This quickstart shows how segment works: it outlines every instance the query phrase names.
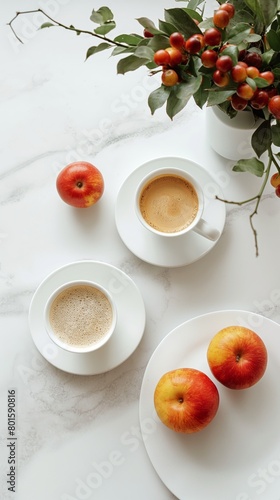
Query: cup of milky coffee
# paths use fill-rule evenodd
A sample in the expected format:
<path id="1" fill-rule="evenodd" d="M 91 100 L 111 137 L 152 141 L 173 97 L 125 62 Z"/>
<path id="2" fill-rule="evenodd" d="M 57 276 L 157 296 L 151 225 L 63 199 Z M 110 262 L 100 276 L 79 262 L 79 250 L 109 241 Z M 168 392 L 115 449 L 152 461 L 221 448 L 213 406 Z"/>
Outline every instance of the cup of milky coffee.
<path id="1" fill-rule="evenodd" d="M 54 343 L 65 350 L 77 353 L 83 353 L 95 351 L 101 347 L 109 340 L 116 326 L 117 314 L 115 305 L 109 293 L 100 285 L 90 281 L 72 281 L 61 286 L 55 290 L 48 300 L 45 309 L 45 321 L 47 333 Z"/>
<path id="2" fill-rule="evenodd" d="M 203 191 L 196 179 L 185 171 L 180 169 L 169 167 L 171 168 L 160 168 L 151 172 L 142 179 L 137 187 L 135 201 L 135 207 L 137 215 L 140 221 L 150 232 L 166 237 L 177 237 L 193 230 L 209 240 L 217 240 L 220 235 L 219 231 L 215 228 L 209 225 L 202 217 L 204 206 L 204 200 Z"/>

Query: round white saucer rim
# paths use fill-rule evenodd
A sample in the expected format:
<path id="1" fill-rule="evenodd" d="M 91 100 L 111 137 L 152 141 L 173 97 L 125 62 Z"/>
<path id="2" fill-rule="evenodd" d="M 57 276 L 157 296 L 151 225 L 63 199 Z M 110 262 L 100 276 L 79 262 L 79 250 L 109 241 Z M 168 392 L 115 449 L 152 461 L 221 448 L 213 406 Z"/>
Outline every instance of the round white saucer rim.
<path id="1" fill-rule="evenodd" d="M 144 303 L 141 293 L 132 279 L 125 273 L 113 265 L 104 262 L 91 260 L 82 260 L 67 264 L 51 272 L 41 283 L 37 288 L 30 303 L 29 312 L 29 324 L 31 335 L 35 345 L 44 358 L 54 366 L 68 373 L 80 375 L 93 375 L 103 373 L 115 368 L 125 361 L 134 351 L 140 343 L 145 329 L 146 315 Z M 115 331 L 108 343 L 97 352 L 75 354 L 62 349 L 52 342 L 46 332 L 43 317 L 43 310 L 45 302 L 50 293 L 59 285 L 70 279 L 90 278 L 91 276 L 103 286 L 110 284 L 118 312 L 118 319 Z"/>
<path id="2" fill-rule="evenodd" d="M 118 232 L 123 242 L 131 252 L 139 258 L 147 263 L 163 267 L 180 267 L 193 263 L 201 258 L 205 255 L 216 245 L 220 238 L 224 229 L 226 214 L 225 204 L 214 199 L 205 204 L 204 212 L 206 221 L 210 213 L 215 212 L 215 226 L 220 230 L 220 237 L 215 241 L 211 241 L 197 234 L 193 231 L 176 239 L 171 239 L 163 244 L 160 236 L 150 233 L 139 221 L 134 209 L 134 194 L 137 184 L 143 176 L 155 169 L 165 166 L 169 166 L 172 161 L 176 168 L 186 169 L 186 167 L 192 176 L 194 171 L 199 181 L 206 183 L 210 183 L 215 185 L 216 192 L 221 198 L 223 195 L 220 188 L 211 175 L 200 165 L 191 160 L 185 158 L 175 157 L 163 157 L 153 159 L 143 164 L 133 171 L 124 181 L 118 193 L 115 210 L 115 220 Z"/>
<path id="3" fill-rule="evenodd" d="M 227 498 L 229 487 L 234 484 L 233 495 L 236 499 L 247 483 L 250 471 L 257 470 L 260 465 L 270 463 L 271 457 L 279 455 L 278 443 L 275 439 L 278 429 L 278 420 L 280 401 L 275 395 L 280 394 L 277 375 L 279 371 L 280 359 L 277 349 L 280 325 L 276 321 L 259 314 L 248 311 L 231 309 L 210 312 L 189 319 L 171 330 L 156 347 L 148 362 L 143 376 L 139 400 L 139 418 L 141 430 L 144 436 L 149 432 L 149 439 L 144 440 L 146 451 L 155 470 L 167 488 L 180 500 L 186 499 L 186 490 L 190 498 L 220 500 Z M 214 334 L 225 326 L 233 324 L 242 325 L 257 331 L 265 343 L 269 354 L 269 361 L 266 372 L 262 380 L 248 391 L 231 391 L 219 384 L 219 391 L 221 396 L 219 412 L 209 427 L 200 433 L 189 435 L 176 434 L 162 425 L 155 412 L 153 398 L 154 388 L 162 374 L 178 367 L 191 366 L 204 372 L 212 378 L 205 354 L 210 341 Z M 266 494 L 270 493 L 269 498 L 277 498 L 277 482 L 271 484 L 274 493 L 267 489 Z M 241 455 L 239 442 L 247 443 Z M 221 474 L 221 481 L 216 481 L 218 472 Z M 267 444 L 266 452 L 262 446 L 263 442 Z M 265 421 L 270 422 L 269 426 L 262 425 Z M 204 483 L 198 480 L 204 477 Z M 241 478 L 237 484 L 235 478 Z M 225 448 L 225 437 L 228 441 Z M 240 415 L 241 409 L 245 414 Z M 259 401 L 263 403 L 260 408 Z"/>

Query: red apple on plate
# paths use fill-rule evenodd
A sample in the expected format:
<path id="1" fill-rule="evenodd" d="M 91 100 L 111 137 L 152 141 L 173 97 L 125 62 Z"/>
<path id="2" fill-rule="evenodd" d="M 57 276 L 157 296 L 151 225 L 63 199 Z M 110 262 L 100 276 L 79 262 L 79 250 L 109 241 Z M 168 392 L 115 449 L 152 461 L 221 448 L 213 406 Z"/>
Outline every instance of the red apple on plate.
<path id="1" fill-rule="evenodd" d="M 154 393 L 154 407 L 161 422 L 174 431 L 180 433 L 194 433 L 202 430 L 212 421 L 216 414 L 219 406 L 219 394 L 216 386 L 212 380 L 204 373 L 196 369 L 190 368 L 179 368 L 166 373 L 161 377 L 156 386 Z"/>
<path id="2" fill-rule="evenodd" d="M 210 342 L 207 352 L 207 360 L 212 373 L 219 382 L 230 389 L 245 389 L 254 385 L 261 379 L 265 372 L 267 364 L 267 350 L 265 344 L 258 334 L 251 330 L 242 326 L 229 326 L 216 333 Z"/>
<path id="3" fill-rule="evenodd" d="M 93 205 L 100 199 L 104 191 L 104 180 L 100 171 L 90 163 L 82 161 L 78 161 L 70 164 L 63 168 L 58 175 L 56 182 L 57 191 L 64 202 L 78 208 L 85 208 Z"/>

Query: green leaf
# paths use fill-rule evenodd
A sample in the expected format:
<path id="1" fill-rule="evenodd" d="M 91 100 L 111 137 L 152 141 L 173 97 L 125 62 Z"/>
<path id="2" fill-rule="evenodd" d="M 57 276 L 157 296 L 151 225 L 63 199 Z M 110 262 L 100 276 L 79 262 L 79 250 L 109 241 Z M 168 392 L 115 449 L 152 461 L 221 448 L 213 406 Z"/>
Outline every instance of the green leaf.
<path id="1" fill-rule="evenodd" d="M 276 79 L 280 79 L 280 68 L 274 68 L 273 71 L 274 74 Z"/>
<path id="2" fill-rule="evenodd" d="M 207 102 L 209 94 L 209 89 L 211 85 L 211 78 L 209 77 L 204 76 L 202 80 L 201 84 L 197 91 L 193 94 L 193 97 L 198 107 L 202 109 L 205 103 Z"/>
<path id="3" fill-rule="evenodd" d="M 94 30 L 95 33 L 101 35 L 105 35 L 111 31 L 116 27 L 116 25 L 115 21 L 109 21 L 111 22 L 107 22 L 107 23 L 100 26 Z"/>
<path id="4" fill-rule="evenodd" d="M 107 49 L 112 47 L 111 46 L 109 43 L 102 42 L 102 43 L 97 46 L 93 46 L 89 48 L 86 54 L 86 60 L 92 55 Z"/>
<path id="5" fill-rule="evenodd" d="M 205 1 L 203 0 L 189 0 L 188 7 L 190 9 L 196 10 L 199 5 Z M 186 1 L 184 0 L 176 0 L 177 2 L 180 1 Z"/>
<path id="6" fill-rule="evenodd" d="M 169 9 L 165 10 L 165 20 L 172 24 L 176 27 L 177 31 L 181 32 L 184 36 L 188 38 L 192 35 L 196 33 L 201 33 L 201 31 L 193 20 L 183 9 L 178 8 Z"/>
<path id="7" fill-rule="evenodd" d="M 191 96 L 189 96 L 189 97 L 186 101 L 177 97 L 176 91 L 178 87 L 171 87 L 171 92 L 167 100 L 166 110 L 167 114 L 171 119 L 183 109 L 186 105 L 188 101 Z"/>
<path id="8" fill-rule="evenodd" d="M 104 6 L 95 11 L 93 8 L 93 10 L 90 19 L 95 23 L 101 25 L 93 31 L 97 34 L 100 35 L 105 35 L 110 32 L 110 31 L 116 27 L 116 24 L 114 20 L 114 16 L 112 12 L 108 7 Z"/>
<path id="9" fill-rule="evenodd" d="M 189 5 L 188 8 L 184 9 L 185 13 L 186 11 L 187 13 L 192 19 L 196 19 L 199 23 L 203 21 L 203 19 L 202 17 L 196 10 L 189 8 Z"/>
<path id="10" fill-rule="evenodd" d="M 263 175 L 265 167 L 263 163 L 261 161 L 254 157 L 255 158 L 246 159 L 242 159 L 240 160 L 234 165 L 232 170 L 236 172 L 248 172 L 257 176 L 260 177 Z"/>
<path id="11" fill-rule="evenodd" d="M 235 93 L 235 91 L 233 88 L 232 90 L 222 91 L 214 90 L 216 91 L 209 91 L 207 103 L 207 106 L 211 106 L 220 104 L 226 101 L 229 97 Z"/>
<path id="12" fill-rule="evenodd" d="M 165 33 L 165 34 L 169 36 L 176 31 L 176 27 L 173 24 L 165 22 L 166 21 L 159 20 L 159 27 L 161 31 Z"/>
<path id="13" fill-rule="evenodd" d="M 224 49 L 223 50 L 222 55 L 229 55 L 231 58 L 233 62 L 233 65 L 235 65 L 238 63 L 238 59 L 239 51 L 237 46 L 231 45 L 233 46 L 229 46 Z"/>
<path id="14" fill-rule="evenodd" d="M 147 29 L 151 32 L 153 32 L 150 30 L 154 30 L 158 31 L 153 21 L 148 18 L 144 17 L 143 17 L 135 19 L 140 23 L 140 25 Z"/>
<path id="15" fill-rule="evenodd" d="M 116 46 L 113 50 L 111 54 L 113 56 L 119 55 L 120 54 L 129 53 L 133 53 L 135 49 L 135 47 L 131 47 L 123 48 L 125 47 Z"/>
<path id="16" fill-rule="evenodd" d="M 178 85 L 173 87 L 167 101 L 166 111 L 168 115 L 171 119 L 177 114 L 185 107 L 189 100 L 193 95 L 199 88 L 202 80 L 202 74 L 197 77 L 190 76 L 188 81 L 183 82 Z"/>
<path id="17" fill-rule="evenodd" d="M 269 120 L 264 120 L 261 124 L 253 134 L 252 137 L 252 146 L 258 157 L 259 157 L 271 146 L 272 138 L 272 137 Z"/>
<path id="18" fill-rule="evenodd" d="M 121 43 L 125 43 L 128 45 L 138 45 L 138 44 L 143 38 L 142 36 L 133 34 L 127 35 L 129 34 L 122 34 L 114 38 L 114 41 L 117 42 Z"/>
<path id="19" fill-rule="evenodd" d="M 279 52 L 280 50 L 280 34 L 275 31 L 271 29 L 267 34 L 267 39 L 270 46 L 274 51 Z"/>
<path id="20" fill-rule="evenodd" d="M 135 51 L 134 54 L 138 57 L 146 58 L 146 59 L 154 61 L 153 60 L 154 52 L 150 47 L 146 46 L 138 46 Z"/>
<path id="21" fill-rule="evenodd" d="M 187 102 L 192 95 L 198 90 L 202 81 L 202 75 L 200 75 L 196 77 L 190 76 L 188 80 L 183 82 L 178 85 L 177 92 L 177 97 Z"/>
<path id="22" fill-rule="evenodd" d="M 201 28 L 204 32 L 206 29 L 213 28 L 213 20 L 210 18 L 204 20 L 199 24 L 200 30 Z"/>
<path id="23" fill-rule="evenodd" d="M 114 16 L 112 12 L 108 7 L 105 6 L 100 8 L 96 11 L 93 9 L 92 13 L 90 17 L 90 20 L 97 24 L 101 25 L 111 21 L 114 19 Z"/>
<path id="24" fill-rule="evenodd" d="M 120 74 L 125 74 L 126 72 L 133 71 L 144 65 L 146 65 L 149 59 L 137 57 L 134 54 L 120 60 L 117 65 L 117 73 Z"/>
<path id="25" fill-rule="evenodd" d="M 267 81 L 268 80 L 264 80 L 266 79 L 259 77 L 254 78 L 253 80 L 259 89 L 260 88 L 264 88 L 268 86 L 269 85 Z"/>
<path id="26" fill-rule="evenodd" d="M 275 146 L 280 147 L 280 125 L 278 124 L 276 125 L 272 125 L 271 128 L 272 138 L 272 142 Z"/>
<path id="27" fill-rule="evenodd" d="M 246 80 L 246 84 L 247 82 L 249 86 L 250 85 L 251 88 L 255 91 L 257 88 L 256 79 L 250 78 L 252 77 L 247 77 Z"/>
<path id="28" fill-rule="evenodd" d="M 141 26 L 146 29 L 151 33 L 154 35 L 164 35 L 164 34 L 161 29 L 158 29 L 152 20 L 147 18 L 149 17 L 139 17 L 139 18 L 135 20 L 138 21 Z"/>
<path id="29" fill-rule="evenodd" d="M 167 36 L 161 35 L 154 35 L 154 37 L 150 38 L 148 45 L 155 53 L 157 50 L 164 49 L 170 47 L 169 39 Z"/>
<path id="30" fill-rule="evenodd" d="M 56 25 L 53 25 L 55 24 L 48 22 L 46 22 L 42 24 L 39 28 L 40 29 L 48 28 Z"/>
<path id="31" fill-rule="evenodd" d="M 69 27 L 70 29 L 76 32 L 77 36 L 78 36 L 82 33 L 78 30 L 71 24 Z"/>
<path id="32" fill-rule="evenodd" d="M 244 42 L 249 44 L 259 42 L 261 40 L 261 36 L 258 34 L 249 34 L 245 39 L 244 37 Z"/>
<path id="33" fill-rule="evenodd" d="M 228 37 L 227 42 L 233 44 L 238 45 L 244 41 L 248 36 L 250 34 L 251 28 L 247 23 L 239 23 L 231 29 L 228 34 Z"/>
<path id="34" fill-rule="evenodd" d="M 233 108 L 228 100 L 227 100 L 222 103 L 221 102 L 218 106 L 221 111 L 227 115 L 230 119 L 236 116 L 238 112 L 235 110 Z"/>
<path id="35" fill-rule="evenodd" d="M 278 9 L 277 2 L 274 0 L 244 0 L 245 4 L 251 9 L 260 22 L 264 24 L 265 26 L 269 26 L 273 20 L 277 12 L 277 7 Z"/>
<path id="36" fill-rule="evenodd" d="M 265 53 L 261 54 L 263 63 L 266 65 L 269 65 L 274 55 L 274 51 L 272 50 L 268 50 L 270 51 L 264 52 Z"/>
<path id="37" fill-rule="evenodd" d="M 148 98 L 148 104 L 150 108 L 152 115 L 159 108 L 163 106 L 167 100 L 169 96 L 171 91 L 171 87 L 167 87 L 163 85 L 160 85 L 162 86 L 152 92 L 151 93 Z"/>
<path id="38" fill-rule="evenodd" d="M 190 57 L 187 66 L 183 65 L 179 66 L 183 69 L 182 74 L 182 78 L 186 81 L 188 81 L 189 77 L 190 74 L 196 77 L 201 75 L 201 74 L 200 70 L 202 66 L 200 57 Z"/>

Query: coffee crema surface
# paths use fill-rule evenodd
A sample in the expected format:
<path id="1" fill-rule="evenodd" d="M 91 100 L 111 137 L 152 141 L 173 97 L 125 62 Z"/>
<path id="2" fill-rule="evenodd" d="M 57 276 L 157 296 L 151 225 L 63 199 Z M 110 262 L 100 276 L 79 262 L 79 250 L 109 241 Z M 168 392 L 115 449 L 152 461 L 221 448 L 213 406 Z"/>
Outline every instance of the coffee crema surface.
<path id="1" fill-rule="evenodd" d="M 92 345 L 101 340 L 107 333 L 111 326 L 113 317 L 113 313 L 111 305 L 105 294 L 99 289 L 89 285 L 73 285 L 59 293 L 59 294 L 54 300 L 50 308 L 49 320 L 54 333 L 60 341 L 72 347 L 84 348 Z"/>
<path id="2" fill-rule="evenodd" d="M 154 178 L 148 182 L 141 192 L 139 202 L 139 207 L 144 220 L 153 228 L 164 233 L 174 233 L 186 229 L 193 221 L 198 213 L 199 203 L 197 192 L 192 184 L 187 180 L 179 176 L 171 174 L 165 174 Z"/>

